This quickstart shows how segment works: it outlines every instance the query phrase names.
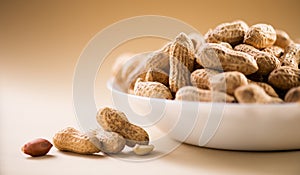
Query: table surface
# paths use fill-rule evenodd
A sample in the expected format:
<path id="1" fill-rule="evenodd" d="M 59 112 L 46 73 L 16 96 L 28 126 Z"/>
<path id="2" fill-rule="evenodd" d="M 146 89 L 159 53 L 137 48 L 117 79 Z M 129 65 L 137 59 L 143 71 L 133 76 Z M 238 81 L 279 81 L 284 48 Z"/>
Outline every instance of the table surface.
<path id="1" fill-rule="evenodd" d="M 270 174 L 274 175 L 279 174 L 292 175 L 300 174 L 300 151 L 256 152 L 227 151 L 204 148 L 183 144 L 173 151 L 163 157 L 152 160 L 137 162 L 127 161 L 103 155 L 81 155 L 59 151 L 53 147 L 47 156 L 34 158 L 27 156 L 21 152 L 22 145 L 33 138 L 41 137 L 51 140 L 55 132 L 68 126 L 79 128 L 74 112 L 72 90 L 74 72 L 79 56 L 88 42 L 97 32 L 119 20 L 130 17 L 147 14 L 170 16 L 184 21 L 196 27 L 203 34 L 207 29 L 215 26 L 221 22 L 243 19 L 251 24 L 267 21 L 277 27 L 287 30 L 293 38 L 300 38 L 299 32 L 300 24 L 295 22 L 295 17 L 300 16 L 299 7 L 299 2 L 295 1 L 280 1 L 275 3 L 270 1 L 248 4 L 249 12 L 242 8 L 240 1 L 232 1 L 225 3 L 223 1 L 203 2 L 186 1 L 182 4 L 172 1 L 151 1 L 143 2 L 130 0 L 128 1 L 97 1 L 0 1 L 0 8 L 0 74 L 1 78 L 0 95 L 0 175 L 27 174 L 100 174 L 200 174 L 231 174 Z M 119 46 L 109 55 L 99 70 L 95 83 L 95 102 L 98 107 L 112 104 L 111 95 L 105 84 L 111 73 L 111 66 L 116 57 L 121 53 L 130 52 L 134 53 L 158 49 L 166 41 L 156 38 L 147 38 L 142 40 L 138 39 Z M 250 13 L 252 8 L 256 8 L 256 13 Z"/>

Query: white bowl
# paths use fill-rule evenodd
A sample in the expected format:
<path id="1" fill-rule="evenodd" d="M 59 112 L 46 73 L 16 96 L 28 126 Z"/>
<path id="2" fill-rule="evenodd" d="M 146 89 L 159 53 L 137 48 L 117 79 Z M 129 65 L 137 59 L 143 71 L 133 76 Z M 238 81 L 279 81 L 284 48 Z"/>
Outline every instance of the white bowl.
<path id="1" fill-rule="evenodd" d="M 295 103 L 279 104 L 245 104 L 193 102 L 158 99 L 149 98 L 132 95 L 126 93 L 121 90 L 118 83 L 112 79 L 107 83 L 112 92 L 114 105 L 119 109 L 125 112 L 132 122 L 145 127 L 149 127 L 154 125 L 173 139 L 198 146 L 221 149 L 239 150 L 260 151 L 283 150 L 300 149 L 300 104 Z"/>

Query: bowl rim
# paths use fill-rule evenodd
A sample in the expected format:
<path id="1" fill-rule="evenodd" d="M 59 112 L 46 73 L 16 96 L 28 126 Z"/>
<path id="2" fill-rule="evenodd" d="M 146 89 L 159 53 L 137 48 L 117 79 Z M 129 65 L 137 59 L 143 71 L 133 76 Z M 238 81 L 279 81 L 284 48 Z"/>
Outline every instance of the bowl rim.
<path id="1" fill-rule="evenodd" d="M 197 105 L 195 104 L 202 105 L 210 105 L 215 104 L 224 105 L 228 107 L 250 108 L 254 108 L 259 106 L 268 107 L 284 108 L 289 107 L 300 107 L 300 103 L 270 103 L 266 104 L 258 103 L 242 103 L 244 104 L 239 103 L 213 102 L 188 101 L 182 100 L 176 100 L 164 99 L 154 98 L 139 96 L 127 93 L 123 91 L 116 88 L 114 87 L 119 86 L 117 83 L 117 82 L 114 77 L 110 77 L 106 85 L 108 89 L 112 92 L 115 92 L 122 95 L 126 95 L 130 97 L 139 99 L 143 100 L 147 100 L 151 99 L 152 100 L 161 102 L 164 101 L 168 103 L 185 103 L 192 104 Z"/>

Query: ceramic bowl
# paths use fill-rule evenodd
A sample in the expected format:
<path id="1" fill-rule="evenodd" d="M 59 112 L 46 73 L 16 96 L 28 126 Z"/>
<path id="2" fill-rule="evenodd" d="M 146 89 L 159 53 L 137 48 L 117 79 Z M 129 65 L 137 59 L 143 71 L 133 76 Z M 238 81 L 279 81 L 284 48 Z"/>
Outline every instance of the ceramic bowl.
<path id="1" fill-rule="evenodd" d="M 131 121 L 144 127 L 155 126 L 175 140 L 194 145 L 212 148 L 236 150 L 262 151 L 271 150 L 281 150 L 300 149 L 300 103 L 272 104 L 251 104 L 195 102 L 172 100 L 157 99 L 137 96 L 129 94 L 121 90 L 120 86 L 114 79 L 110 79 L 108 86 L 112 93 L 114 105 L 119 109 L 125 112 Z"/>

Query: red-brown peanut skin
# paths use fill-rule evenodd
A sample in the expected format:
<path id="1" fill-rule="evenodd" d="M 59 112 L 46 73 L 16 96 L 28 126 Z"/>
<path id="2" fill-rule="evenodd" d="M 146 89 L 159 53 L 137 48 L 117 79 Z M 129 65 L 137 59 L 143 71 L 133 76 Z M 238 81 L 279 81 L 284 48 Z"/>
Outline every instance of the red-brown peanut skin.
<path id="1" fill-rule="evenodd" d="M 22 151 L 26 154 L 27 154 L 33 157 L 43 156 L 47 154 L 52 147 L 53 146 L 48 140 L 40 138 L 33 140 L 27 143 L 22 147 Z"/>

